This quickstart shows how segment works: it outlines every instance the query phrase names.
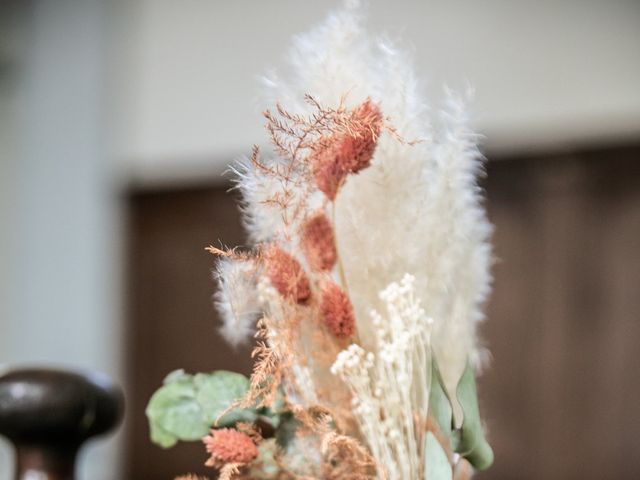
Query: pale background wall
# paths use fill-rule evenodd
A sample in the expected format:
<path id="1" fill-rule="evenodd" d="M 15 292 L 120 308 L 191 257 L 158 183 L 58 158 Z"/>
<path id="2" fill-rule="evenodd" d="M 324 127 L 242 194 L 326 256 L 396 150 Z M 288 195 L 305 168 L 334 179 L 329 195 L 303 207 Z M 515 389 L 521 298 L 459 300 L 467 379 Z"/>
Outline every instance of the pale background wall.
<path id="1" fill-rule="evenodd" d="M 339 2 L 176 0 L 35 0 L 30 2 L 10 1 L 3 4 L 0 27 L 0 220 L 0 363 L 47 362 L 103 370 L 121 380 L 121 348 L 118 197 L 124 186 L 218 176 L 228 161 L 264 139 L 256 100 L 259 74 L 280 61 L 291 34 L 307 29 Z M 479 129 L 487 135 L 487 148 L 493 152 L 564 147 L 639 138 L 640 119 L 640 2 L 629 0 L 576 0 L 532 2 L 497 1 L 406 1 L 372 1 L 372 28 L 403 37 L 414 50 L 419 72 L 428 80 L 427 91 L 436 95 L 444 81 L 457 88 L 471 82 L 476 88 L 475 112 Z M 117 479 L 117 439 L 88 449 L 81 478 Z M 7 449 L 0 449 L 0 479 L 10 479 Z"/>
<path id="2" fill-rule="evenodd" d="M 458 88 L 470 83 L 476 88 L 475 112 L 479 128 L 487 135 L 487 147 L 499 151 L 601 141 L 640 133 L 640 4 L 634 0 L 513 1 L 410 0 L 391 1 L 371 1 L 371 30 L 389 32 L 392 39 L 401 36 L 414 51 L 418 72 L 426 80 L 429 93 L 436 99 L 444 82 Z M 129 73 L 120 91 L 127 101 L 123 102 L 121 158 L 134 177 L 185 175 L 192 168 L 195 175 L 211 171 L 211 156 L 225 161 L 263 139 L 262 122 L 255 100 L 259 74 L 280 61 L 291 35 L 316 23 L 335 2 L 270 1 L 142 0 L 131 3 L 128 33 L 122 37 L 124 69 Z"/>
<path id="3" fill-rule="evenodd" d="M 3 131 L 2 158 L 2 213 L 8 217 L 2 223 L 2 267 L 0 364 L 42 364 L 104 371 L 120 379 L 119 301 L 116 295 L 118 267 L 118 224 L 105 117 L 108 37 L 109 19 L 105 3 L 98 0 L 57 0 L 36 2 L 12 2 L 13 8 L 4 5 L 2 10 L 13 18 L 2 34 L 2 39 L 11 43 L 3 52 L 2 95 L 7 101 L 0 112 Z M 81 464 L 81 478 L 108 480 L 117 479 L 117 445 L 114 439 L 88 448 Z M 0 456 L 0 478 L 9 479 L 11 463 L 8 450 L 2 449 Z"/>

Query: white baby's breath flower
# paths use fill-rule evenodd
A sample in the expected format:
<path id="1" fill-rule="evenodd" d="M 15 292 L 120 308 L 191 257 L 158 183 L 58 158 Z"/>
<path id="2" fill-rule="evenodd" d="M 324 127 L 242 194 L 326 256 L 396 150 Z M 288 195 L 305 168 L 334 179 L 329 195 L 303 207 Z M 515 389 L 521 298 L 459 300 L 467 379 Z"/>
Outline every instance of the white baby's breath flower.
<path id="1" fill-rule="evenodd" d="M 354 343 L 338 354 L 330 371 L 347 384 L 353 395 L 353 412 L 371 451 L 391 480 L 411 478 L 419 478 L 423 469 L 421 451 L 413 419 L 415 413 L 427 419 L 430 386 L 431 324 L 414 293 L 414 277 L 407 275 L 398 283 L 392 283 L 379 294 L 385 300 L 386 316 L 374 311 L 372 316 L 380 327 L 377 332 L 376 354 Z"/>

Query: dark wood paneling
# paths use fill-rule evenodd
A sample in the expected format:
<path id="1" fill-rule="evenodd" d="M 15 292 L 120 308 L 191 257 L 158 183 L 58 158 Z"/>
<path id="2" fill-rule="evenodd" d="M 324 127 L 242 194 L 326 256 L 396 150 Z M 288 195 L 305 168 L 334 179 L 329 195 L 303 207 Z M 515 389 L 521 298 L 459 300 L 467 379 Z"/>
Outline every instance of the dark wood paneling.
<path id="1" fill-rule="evenodd" d="M 481 403 L 497 458 L 493 468 L 477 478 L 537 480 L 640 478 L 640 448 L 635 437 L 640 429 L 640 239 L 640 147 L 512 159 L 489 162 L 486 183 L 488 212 L 495 227 L 495 286 L 482 334 L 492 353 L 493 361 L 480 380 Z M 168 479 L 179 472 L 198 471 L 205 455 L 200 445 L 183 445 L 164 452 L 149 443 L 144 410 L 147 400 L 167 372 L 180 366 L 192 371 L 225 368 L 249 371 L 248 351 L 232 353 L 216 335 L 210 297 L 214 289 L 209 273 L 214 261 L 203 250 L 203 246 L 221 239 L 230 245 L 242 244 L 243 238 L 234 201 L 220 186 L 135 194 L 130 197 L 129 301 L 130 441 L 128 450 L 129 479 Z"/>
<path id="2" fill-rule="evenodd" d="M 212 279 L 213 257 L 203 248 L 220 240 L 230 245 L 242 244 L 244 238 L 234 198 L 218 187 L 133 194 L 129 199 L 128 305 L 129 311 L 127 324 L 128 348 L 128 415 L 127 479 L 173 479 L 176 475 L 191 472 L 208 473 L 203 464 L 207 457 L 201 444 L 181 444 L 169 450 L 162 450 L 150 443 L 144 410 L 151 395 L 160 385 L 167 373 L 178 368 L 191 372 L 225 369 L 249 373 L 251 368 L 249 348 L 233 352 L 220 338 L 216 330 L 216 318 L 211 298 L 215 288 Z"/>
<path id="3" fill-rule="evenodd" d="M 628 148 L 563 156 L 519 159 L 489 163 L 486 183 L 489 214 L 496 228 L 494 239 L 496 255 L 494 292 L 488 306 L 488 319 L 483 331 L 492 352 L 493 362 L 480 381 L 482 405 L 496 452 L 496 466 L 478 478 L 549 480 L 640 478 L 640 448 L 631 436 L 640 429 L 639 399 L 640 395 L 640 326 L 640 148 Z"/>

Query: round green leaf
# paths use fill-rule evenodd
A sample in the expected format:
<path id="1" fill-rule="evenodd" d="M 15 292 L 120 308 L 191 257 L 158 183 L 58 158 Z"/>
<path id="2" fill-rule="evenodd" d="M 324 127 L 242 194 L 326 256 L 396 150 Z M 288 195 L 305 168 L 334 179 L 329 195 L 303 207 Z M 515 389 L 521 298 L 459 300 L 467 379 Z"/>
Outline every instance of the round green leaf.
<path id="1" fill-rule="evenodd" d="M 231 426 L 240 421 L 251 422 L 257 418 L 257 413 L 251 409 L 233 409 L 219 419 L 220 415 L 236 402 L 244 397 L 249 388 L 250 382 L 244 375 L 227 371 L 217 371 L 211 374 L 196 374 L 194 378 L 194 384 L 196 391 L 196 400 L 201 407 L 209 423 L 218 427 Z"/>
<path id="2" fill-rule="evenodd" d="M 163 446 L 171 443 L 166 434 L 171 434 L 180 440 L 192 441 L 200 439 L 207 434 L 210 425 L 196 399 L 196 392 L 191 381 L 184 379 L 179 381 L 170 382 L 159 389 L 152 397 L 147 408 L 146 414 L 150 422 L 152 434 L 152 440 L 158 439 L 158 443 Z"/>
<path id="3" fill-rule="evenodd" d="M 166 431 L 155 422 L 150 422 L 150 433 L 151 441 L 157 445 L 163 448 L 170 448 L 176 444 L 178 440 L 176 436 Z"/>

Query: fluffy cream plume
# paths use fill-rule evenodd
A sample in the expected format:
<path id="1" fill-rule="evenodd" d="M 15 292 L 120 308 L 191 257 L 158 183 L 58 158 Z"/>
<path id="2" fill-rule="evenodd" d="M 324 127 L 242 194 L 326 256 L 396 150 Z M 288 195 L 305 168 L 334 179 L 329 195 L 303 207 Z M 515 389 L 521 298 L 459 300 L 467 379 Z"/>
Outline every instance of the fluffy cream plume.
<path id="1" fill-rule="evenodd" d="M 235 347 L 248 341 L 253 335 L 256 321 L 261 312 L 261 308 L 257 291 L 256 280 L 257 274 L 255 265 L 247 260 L 241 260 L 221 257 L 218 261 L 214 276 L 218 282 L 218 289 L 214 297 L 214 301 L 222 321 L 220 332 L 227 341 Z"/>
<path id="2" fill-rule="evenodd" d="M 381 137 L 372 167 L 346 185 L 337 205 L 337 241 L 357 315 L 359 330 L 365 341 L 372 341 L 371 327 L 364 314 L 377 302 L 377 293 L 389 282 L 407 272 L 416 276 L 415 291 L 435 321 L 433 346 L 447 390 L 453 392 L 469 358 L 478 361 L 476 326 L 483 316 L 482 305 L 489 289 L 490 246 L 486 242 L 491 230 L 480 202 L 475 179 L 481 165 L 473 134 L 466 126 L 461 100 L 451 95 L 440 117 L 441 129 L 425 142 L 411 147 Z M 405 118 L 408 110 L 402 103 L 395 105 L 387 102 L 385 111 L 394 118 Z M 391 82 L 386 89 L 394 92 L 394 84 L 399 88 L 404 84 Z"/>
<path id="3" fill-rule="evenodd" d="M 388 132 L 381 133 L 371 166 L 348 179 L 337 196 L 335 207 L 335 237 L 357 323 L 361 344 L 367 350 L 376 351 L 376 335 L 368 312 L 373 308 L 380 310 L 384 307 L 378 295 L 388 284 L 410 272 L 415 278 L 415 293 L 434 320 L 432 344 L 447 390 L 453 391 L 469 358 L 477 365 L 480 354 L 476 332 L 477 323 L 483 318 L 482 306 L 489 289 L 491 252 L 487 242 L 491 229 L 481 204 L 476 181 L 481 168 L 481 159 L 476 146 L 477 137 L 469 127 L 462 97 L 446 91 L 443 107 L 431 115 L 423 101 L 409 58 L 391 44 L 370 37 L 364 29 L 359 8 L 351 6 L 340 11 L 314 30 L 295 39 L 284 81 L 274 74 L 266 81 L 268 105 L 279 101 L 295 114 L 310 115 L 313 107 L 303 101 L 305 94 L 310 94 L 323 105 L 336 106 L 342 100 L 349 109 L 371 97 L 403 138 L 422 140 L 416 145 L 399 142 Z M 282 212 L 264 200 L 283 187 L 248 162 L 241 170 L 240 188 L 243 192 L 251 236 L 257 241 L 278 237 L 283 227 Z M 310 208 L 318 208 L 317 199 L 310 199 Z"/>
<path id="4" fill-rule="evenodd" d="M 234 175 L 237 188 L 241 191 L 242 195 L 241 209 L 245 228 L 252 242 L 256 244 L 273 240 L 279 240 L 283 242 L 282 234 L 286 229 L 287 223 L 280 205 L 273 202 L 273 199 L 283 194 L 284 187 L 280 182 L 276 181 L 256 167 L 251 158 L 243 158 L 229 169 Z M 269 163 L 278 163 L 279 159 L 272 157 Z M 254 155 L 257 155 L 257 150 L 254 150 Z"/>

